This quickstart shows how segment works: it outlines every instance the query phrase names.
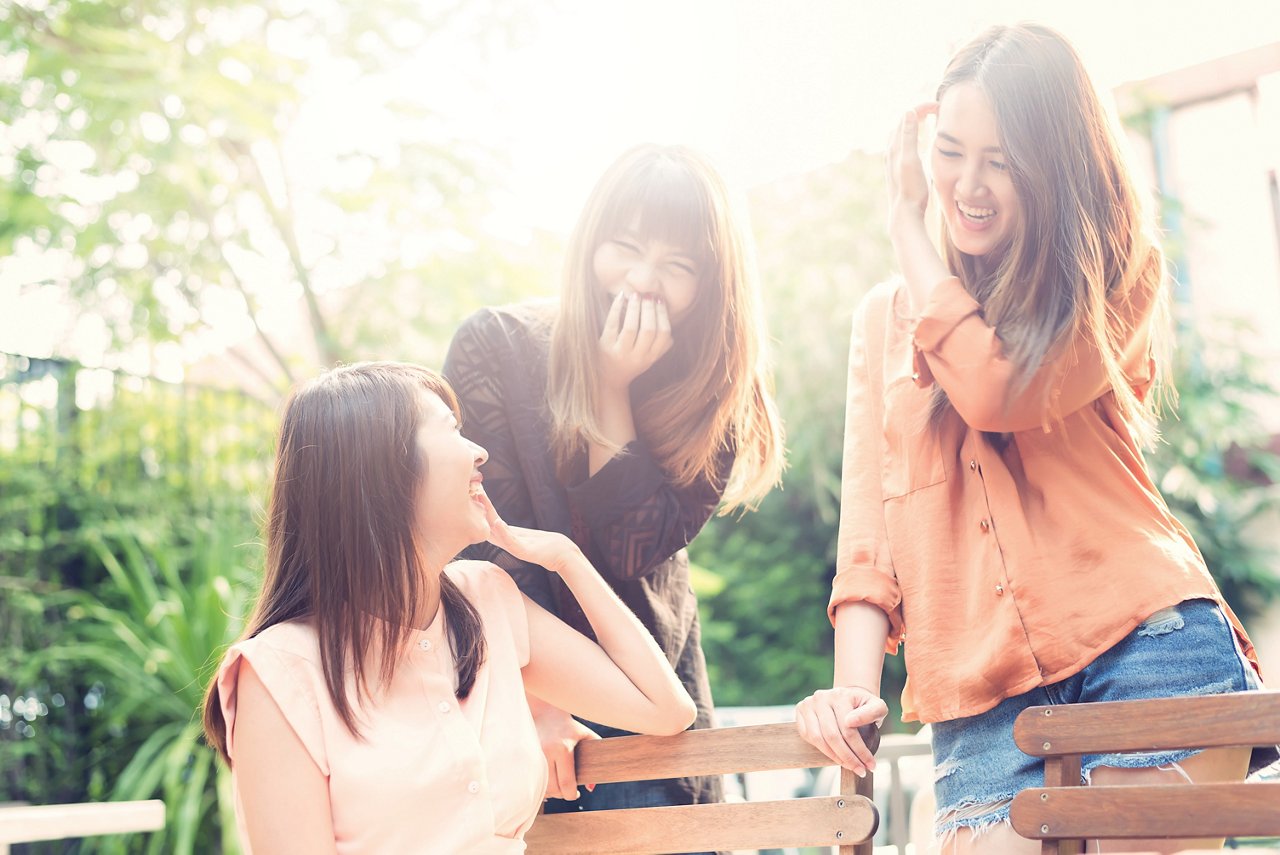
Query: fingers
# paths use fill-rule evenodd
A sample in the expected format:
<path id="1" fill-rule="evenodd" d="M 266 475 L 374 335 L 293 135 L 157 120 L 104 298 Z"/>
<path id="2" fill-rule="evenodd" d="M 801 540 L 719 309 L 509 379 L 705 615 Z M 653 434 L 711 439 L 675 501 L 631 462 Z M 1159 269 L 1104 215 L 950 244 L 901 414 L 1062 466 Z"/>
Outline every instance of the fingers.
<path id="1" fill-rule="evenodd" d="M 549 768 L 549 779 L 548 783 L 549 793 L 553 783 L 558 792 L 557 797 L 568 800 L 576 800 L 578 796 L 578 789 L 572 751 L 562 742 L 556 754 L 556 761 L 553 768 Z"/>
<path id="2" fill-rule="evenodd" d="M 858 728 L 881 721 L 887 713 L 887 705 L 878 697 L 839 688 L 819 691 L 797 704 L 796 719 L 799 734 L 831 760 L 861 776 L 875 769 L 875 759 Z"/>
<path id="3" fill-rule="evenodd" d="M 606 341 L 612 341 L 616 339 L 619 333 L 624 312 L 627 302 L 627 291 L 621 291 L 614 297 L 604 323 L 602 334 L 602 339 Z"/>
<path id="4" fill-rule="evenodd" d="M 639 330 L 642 298 L 635 294 L 627 294 L 626 306 L 622 323 L 616 341 L 621 348 L 630 348 L 634 346 L 636 336 Z"/>
<path id="5" fill-rule="evenodd" d="M 922 123 L 927 116 L 936 116 L 939 108 L 939 103 L 936 101 L 929 101 L 916 105 L 913 109 L 916 119 Z"/>

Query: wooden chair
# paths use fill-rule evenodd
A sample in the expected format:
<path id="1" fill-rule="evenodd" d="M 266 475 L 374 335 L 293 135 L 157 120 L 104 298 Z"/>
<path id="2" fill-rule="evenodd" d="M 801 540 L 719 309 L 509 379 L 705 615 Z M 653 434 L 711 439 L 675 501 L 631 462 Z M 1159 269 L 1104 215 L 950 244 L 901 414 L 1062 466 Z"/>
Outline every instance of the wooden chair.
<path id="1" fill-rule="evenodd" d="M 1045 758 L 1045 787 L 1024 790 L 1015 797 L 1010 811 L 1014 830 L 1023 837 L 1043 840 L 1043 853 L 1082 853 L 1085 839 L 1177 838 L 1280 835 L 1280 782 L 1185 784 L 1162 786 L 1079 786 L 1082 754 L 1272 745 L 1280 744 L 1280 691 L 1265 691 L 1222 695 L 1028 708 L 1015 722 L 1015 742 L 1024 753 Z"/>
<path id="2" fill-rule="evenodd" d="M 840 795 L 777 801 L 709 804 L 540 815 L 525 837 L 529 855 L 630 855 L 805 846 L 838 846 L 840 855 L 869 855 L 880 817 L 871 799 L 872 775 L 861 778 L 841 769 Z M 670 737 L 628 736 L 579 743 L 575 758 L 579 784 L 593 784 L 784 769 L 825 767 L 832 764 L 824 755 L 800 738 L 793 723 L 785 723 L 690 731 Z M 878 745 L 878 730 L 864 729 L 864 736 L 873 749 Z"/>
<path id="3" fill-rule="evenodd" d="M 46 805 L 0 805 L 0 855 L 8 855 L 10 844 L 66 839 L 102 835 L 154 831 L 163 828 L 165 817 L 164 802 L 157 800 L 140 801 Z"/>

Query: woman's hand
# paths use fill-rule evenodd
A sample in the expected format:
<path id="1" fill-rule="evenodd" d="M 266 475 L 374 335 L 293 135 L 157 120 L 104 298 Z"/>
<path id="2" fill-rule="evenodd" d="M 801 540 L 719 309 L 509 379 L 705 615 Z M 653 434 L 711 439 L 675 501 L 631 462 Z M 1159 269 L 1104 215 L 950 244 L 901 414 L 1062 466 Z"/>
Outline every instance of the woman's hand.
<path id="1" fill-rule="evenodd" d="M 925 175 L 918 148 L 919 140 L 919 124 L 927 115 L 936 114 L 938 106 L 937 102 L 927 102 L 907 111 L 891 139 L 886 160 L 887 183 L 889 196 L 890 230 L 905 222 L 922 222 L 929 198 L 930 184 Z"/>
<path id="2" fill-rule="evenodd" d="M 657 295 L 635 293 L 623 290 L 613 300 L 598 344 L 600 355 L 600 371 L 599 382 L 604 392 L 617 392 L 626 390 L 635 379 L 654 365 L 673 345 L 671 325 L 665 302 Z"/>
<path id="3" fill-rule="evenodd" d="M 571 539 L 560 533 L 508 525 L 499 515 L 486 494 L 482 491 L 477 495 L 485 508 L 490 530 L 489 542 L 523 561 L 540 565 L 551 572 L 562 573 L 573 560 L 585 560 L 579 548 Z"/>
<path id="4" fill-rule="evenodd" d="M 600 739 L 599 735 L 558 707 L 546 703 L 530 695 L 528 699 L 541 746 L 548 765 L 548 779 L 545 797 L 573 800 L 578 797 L 574 752 L 578 743 L 585 740 Z"/>
<path id="5" fill-rule="evenodd" d="M 820 690 L 798 703 L 796 709 L 796 723 L 799 734 L 834 762 L 861 776 L 875 769 L 874 748 L 868 745 L 859 729 L 871 725 L 879 725 L 888 713 L 887 705 L 880 697 L 861 687 L 852 686 Z"/>

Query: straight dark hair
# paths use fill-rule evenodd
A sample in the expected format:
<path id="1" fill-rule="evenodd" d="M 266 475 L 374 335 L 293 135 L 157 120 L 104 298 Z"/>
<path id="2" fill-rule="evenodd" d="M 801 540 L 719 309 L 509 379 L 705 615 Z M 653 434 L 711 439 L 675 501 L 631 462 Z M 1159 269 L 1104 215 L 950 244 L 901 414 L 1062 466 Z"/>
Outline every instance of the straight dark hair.
<path id="1" fill-rule="evenodd" d="M 254 637 L 273 625 L 301 619 L 314 625 L 329 698 L 349 731 L 361 735 L 352 702 L 370 695 L 370 677 L 388 681 L 408 645 L 414 623 L 437 594 L 456 661 L 458 699 L 468 696 L 486 653 L 479 614 L 458 587 L 442 572 L 436 593 L 426 571 L 423 544 L 415 522 L 429 462 L 419 453 L 416 438 L 422 422 L 424 393 L 438 395 L 461 420 L 455 394 L 440 374 L 420 366 L 388 362 L 369 362 L 336 368 L 297 388 L 284 407 L 265 531 L 266 562 L 261 592 L 241 640 Z M 206 740 L 231 764 L 216 675 L 206 691 L 203 713 Z M 355 699 L 348 695 L 347 674 L 354 675 Z"/>

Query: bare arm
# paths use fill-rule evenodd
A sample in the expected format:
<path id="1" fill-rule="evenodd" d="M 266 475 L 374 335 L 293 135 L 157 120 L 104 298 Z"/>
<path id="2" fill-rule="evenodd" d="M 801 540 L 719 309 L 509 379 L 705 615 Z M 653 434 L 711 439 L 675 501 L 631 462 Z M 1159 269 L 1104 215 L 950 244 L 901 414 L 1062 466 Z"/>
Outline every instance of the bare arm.
<path id="1" fill-rule="evenodd" d="M 685 730 L 696 718 L 696 707 L 651 635 L 594 569 L 574 543 L 561 534 L 507 526 L 490 506 L 491 541 L 509 552 L 560 574 L 584 611 L 598 639 L 598 645 L 526 598 L 531 656 L 523 671 L 527 691 L 555 706 L 602 724 L 642 733 L 669 734 Z"/>
<path id="2" fill-rule="evenodd" d="M 244 819 L 251 849 L 261 855 L 324 855 L 336 852 L 328 782 L 307 751 L 249 662 L 241 662 L 238 678 L 233 775 L 244 807 Z"/>

